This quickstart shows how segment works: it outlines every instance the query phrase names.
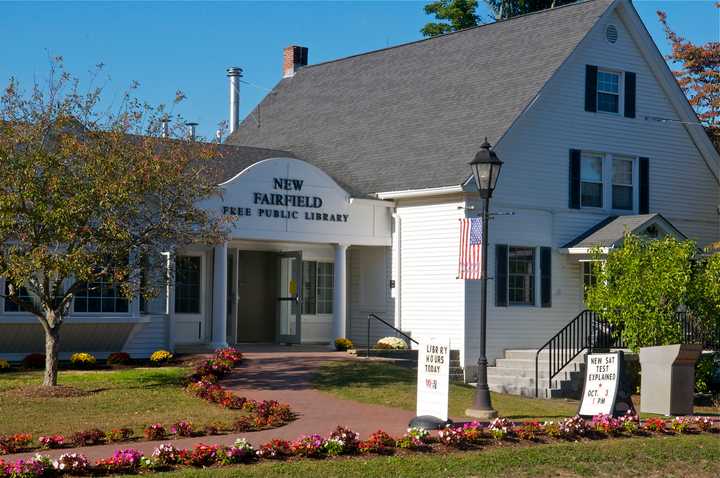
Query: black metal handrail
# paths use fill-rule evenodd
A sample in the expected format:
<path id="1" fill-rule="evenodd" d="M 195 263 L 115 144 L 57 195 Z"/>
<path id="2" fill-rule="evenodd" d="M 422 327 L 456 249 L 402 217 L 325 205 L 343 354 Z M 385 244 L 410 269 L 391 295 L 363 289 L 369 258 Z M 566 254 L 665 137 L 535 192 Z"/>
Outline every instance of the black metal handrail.
<path id="1" fill-rule="evenodd" d="M 589 310 L 584 310 L 579 314 L 537 350 L 535 358 L 535 397 L 539 397 L 539 358 L 542 351 L 546 350 L 548 357 L 548 388 L 551 388 L 553 378 L 587 348 L 590 352 L 600 349 L 625 348 L 621 332 L 617 327 L 600 318 L 596 312 Z"/>
<path id="2" fill-rule="evenodd" d="M 595 350 L 607 350 L 613 348 L 628 348 L 622 336 L 622 330 L 603 319 L 594 311 L 584 310 L 537 350 L 535 358 L 535 397 L 539 397 L 539 356 L 543 350 L 547 350 L 548 358 L 548 388 L 551 388 L 553 378 L 561 371 L 576 357 L 586 349 L 591 353 Z M 675 314 L 676 321 L 680 324 L 683 343 L 692 344 L 701 344 L 707 350 L 720 350 L 720 320 L 716 319 L 714 325 L 707 330 L 700 329 L 698 321 L 694 320 L 693 315 L 683 311 Z"/>
<path id="3" fill-rule="evenodd" d="M 378 321 L 382 323 L 394 331 L 419 346 L 419 342 L 395 327 L 380 317 L 373 313 L 369 313 L 367 323 L 367 331 L 366 354 L 366 359 L 370 354 L 371 343 L 370 339 L 371 331 L 371 324 L 373 319 Z"/>

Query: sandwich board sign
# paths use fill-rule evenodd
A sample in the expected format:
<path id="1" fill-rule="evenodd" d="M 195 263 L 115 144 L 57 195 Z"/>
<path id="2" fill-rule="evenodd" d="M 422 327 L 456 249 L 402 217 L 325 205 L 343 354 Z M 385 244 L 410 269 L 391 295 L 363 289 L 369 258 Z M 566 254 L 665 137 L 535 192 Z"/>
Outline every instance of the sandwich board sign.
<path id="1" fill-rule="evenodd" d="M 590 417 L 600 414 L 618 416 L 626 414 L 628 410 L 635 410 L 627 390 L 623 367 L 624 359 L 622 351 L 614 353 L 590 354 L 586 355 L 585 381 L 581 404 L 579 408 L 578 415 L 585 417 Z"/>
<path id="2" fill-rule="evenodd" d="M 450 357 L 450 339 L 430 339 L 421 341 L 418 347 L 417 407 L 416 412 L 417 416 L 431 416 L 444 421 L 448 421 L 448 404 Z"/>

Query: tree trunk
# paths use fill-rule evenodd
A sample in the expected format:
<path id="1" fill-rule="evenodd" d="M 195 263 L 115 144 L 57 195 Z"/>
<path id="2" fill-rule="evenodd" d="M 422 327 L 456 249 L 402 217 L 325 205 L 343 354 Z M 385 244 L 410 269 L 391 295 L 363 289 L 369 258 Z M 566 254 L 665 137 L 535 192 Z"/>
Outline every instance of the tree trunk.
<path id="1" fill-rule="evenodd" d="M 60 339 L 59 326 L 45 328 L 45 352 L 46 360 L 44 377 L 43 382 L 43 386 L 57 386 L 58 364 L 58 359 L 60 344 Z"/>

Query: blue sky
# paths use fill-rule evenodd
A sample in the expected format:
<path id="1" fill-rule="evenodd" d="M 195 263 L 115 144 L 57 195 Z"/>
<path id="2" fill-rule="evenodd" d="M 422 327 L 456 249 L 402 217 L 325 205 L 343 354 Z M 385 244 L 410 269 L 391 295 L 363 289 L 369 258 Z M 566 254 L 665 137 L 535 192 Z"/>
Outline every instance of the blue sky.
<path id="1" fill-rule="evenodd" d="M 227 82 L 224 70 L 229 66 L 241 66 L 245 72 L 245 80 L 255 86 L 244 84 L 241 89 L 241 117 L 245 115 L 281 77 L 282 49 L 289 44 L 308 46 L 311 64 L 420 39 L 419 29 L 431 19 L 422 12 L 425 1 L 364 1 L 351 2 L 311 1 L 271 2 L 83 2 L 2 3 L 0 21 L 3 43 L 0 59 L 0 84 L 13 75 L 26 85 L 48 73 L 48 54 L 64 56 L 67 70 L 83 79 L 96 63 L 105 63 L 107 99 L 120 95 L 134 79 L 141 83 L 139 95 L 153 104 L 170 102 L 179 88 L 189 96 L 178 110 L 186 119 L 199 122 L 198 133 L 211 138 L 219 121 L 227 119 Z M 661 51 L 667 51 L 667 45 L 655 14 L 658 9 L 667 11 L 671 25 L 681 34 L 695 41 L 702 42 L 720 39 L 720 18 L 712 0 L 676 1 L 636 0 L 635 5 Z"/>

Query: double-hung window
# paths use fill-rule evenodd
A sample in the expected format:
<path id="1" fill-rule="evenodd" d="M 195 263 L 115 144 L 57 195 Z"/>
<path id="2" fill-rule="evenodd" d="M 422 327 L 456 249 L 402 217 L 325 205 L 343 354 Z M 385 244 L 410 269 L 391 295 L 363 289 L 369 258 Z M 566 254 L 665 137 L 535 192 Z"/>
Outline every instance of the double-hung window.
<path id="1" fill-rule="evenodd" d="M 597 77 L 597 110 L 610 113 L 619 113 L 620 107 L 620 85 L 621 73 L 604 70 L 598 70 Z"/>
<path id="2" fill-rule="evenodd" d="M 6 280 L 5 283 L 5 289 L 4 310 L 6 312 L 20 312 L 25 311 L 21 306 L 9 299 L 10 287 L 10 282 Z M 19 299 L 28 303 L 35 302 L 36 298 L 28 292 L 28 290 L 24 287 L 19 287 L 16 292 Z"/>
<path id="3" fill-rule="evenodd" d="M 615 154 L 582 151 L 580 165 L 580 208 L 602 208 L 608 210 L 626 211 L 631 212 L 636 210 L 637 194 L 636 164 L 638 159 L 632 156 Z"/>
<path id="4" fill-rule="evenodd" d="M 326 262 L 303 261 L 302 313 L 306 315 L 333 314 L 334 269 L 334 264 Z"/>
<path id="5" fill-rule="evenodd" d="M 200 314 L 202 310 L 201 306 L 202 296 L 202 258 L 199 256 L 178 256 L 176 260 L 175 295 L 175 313 L 180 314 Z"/>
<path id="6" fill-rule="evenodd" d="M 604 155 L 596 153 L 582 152 L 581 163 L 581 207 L 595 207 L 599 208 L 603 207 L 603 171 Z"/>
<path id="7" fill-rule="evenodd" d="M 582 262 L 583 286 L 583 297 L 585 301 L 587 298 L 587 293 L 590 288 L 595 286 L 597 282 L 597 277 L 594 270 L 595 264 L 592 262 Z"/>
<path id="8" fill-rule="evenodd" d="M 634 158 L 626 156 L 614 155 L 612 158 L 612 209 L 633 210 L 633 168 Z"/>
<path id="9" fill-rule="evenodd" d="M 80 286 L 75 294 L 74 303 L 74 312 L 81 313 L 128 313 L 128 300 L 122 294 L 118 285 L 109 280 L 103 278 L 95 282 L 85 283 Z"/>
<path id="10" fill-rule="evenodd" d="M 508 253 L 508 287 L 509 305 L 535 305 L 535 248 L 527 247 L 518 247 L 510 246 Z"/>

